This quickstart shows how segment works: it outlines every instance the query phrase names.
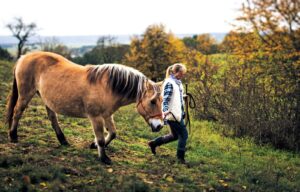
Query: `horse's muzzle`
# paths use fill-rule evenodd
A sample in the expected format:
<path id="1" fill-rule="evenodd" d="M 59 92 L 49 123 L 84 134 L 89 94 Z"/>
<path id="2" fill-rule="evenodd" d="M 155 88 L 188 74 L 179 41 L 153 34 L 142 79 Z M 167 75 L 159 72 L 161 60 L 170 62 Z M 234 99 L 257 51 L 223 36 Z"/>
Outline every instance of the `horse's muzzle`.
<path id="1" fill-rule="evenodd" d="M 160 125 L 156 127 L 152 127 L 151 125 L 152 132 L 159 132 L 162 128 L 164 126 Z"/>
<path id="2" fill-rule="evenodd" d="M 157 132 L 161 130 L 163 126 L 163 124 L 161 120 L 159 119 L 150 119 L 149 122 L 149 124 L 152 130 L 152 132 Z"/>

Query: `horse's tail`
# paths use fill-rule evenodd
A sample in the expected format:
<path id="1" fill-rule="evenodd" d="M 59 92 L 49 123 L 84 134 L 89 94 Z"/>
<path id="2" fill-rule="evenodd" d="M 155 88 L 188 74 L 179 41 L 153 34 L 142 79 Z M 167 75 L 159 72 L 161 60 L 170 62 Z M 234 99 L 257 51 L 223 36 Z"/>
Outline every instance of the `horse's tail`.
<path id="1" fill-rule="evenodd" d="M 12 90 L 9 96 L 8 97 L 7 104 L 6 121 L 6 125 L 8 122 L 9 127 L 11 127 L 13 118 L 14 110 L 15 107 L 18 99 L 18 91 L 16 77 L 14 72 L 14 78 L 12 88 Z"/>

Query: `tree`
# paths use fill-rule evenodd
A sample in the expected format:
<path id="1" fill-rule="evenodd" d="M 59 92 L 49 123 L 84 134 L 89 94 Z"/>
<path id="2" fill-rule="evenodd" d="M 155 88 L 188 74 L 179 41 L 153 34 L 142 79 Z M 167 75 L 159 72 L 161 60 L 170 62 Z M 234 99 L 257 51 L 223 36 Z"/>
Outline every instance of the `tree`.
<path id="1" fill-rule="evenodd" d="M 272 73 L 272 81 L 276 80 L 273 84 L 278 86 L 278 80 L 284 79 L 282 87 L 285 87 L 286 91 L 285 97 L 289 97 L 289 100 L 293 101 L 295 104 L 290 107 L 295 110 L 294 111 L 291 116 L 295 125 L 291 132 L 296 135 L 296 139 L 300 139 L 300 80 L 299 76 L 300 72 L 300 0 L 268 0 L 264 1 L 256 0 L 248 0 L 243 5 L 241 10 L 242 14 L 238 19 L 239 20 L 246 23 L 250 27 L 245 30 L 252 30 L 259 36 L 261 40 L 268 48 L 270 53 L 273 57 L 276 64 L 273 68 L 269 68 Z M 297 150 L 299 150 L 300 144 L 298 141 L 297 146 Z"/>
<path id="2" fill-rule="evenodd" d="M 241 10 L 242 16 L 237 19 L 244 23 L 235 31 L 231 31 L 224 39 L 220 47 L 224 53 L 212 56 L 199 64 L 200 70 L 192 70 L 196 73 L 194 81 L 195 85 L 193 90 L 197 104 L 196 113 L 194 117 L 208 119 L 212 117 L 231 129 L 230 133 L 239 136 L 250 136 L 260 143 L 271 143 L 278 148 L 285 148 L 300 151 L 300 80 L 299 76 L 300 72 L 300 61 L 299 38 L 300 26 L 299 22 L 300 4 L 300 0 L 267 0 L 263 1 L 259 0 L 249 0 L 243 6 Z M 202 52 L 207 55 L 209 49 L 205 46 Z"/>
<path id="3" fill-rule="evenodd" d="M 185 37 L 181 40 L 184 42 L 185 46 L 191 49 L 197 49 L 197 43 L 198 45 L 197 40 L 197 35 L 193 35 L 192 37 Z"/>
<path id="4" fill-rule="evenodd" d="M 59 41 L 59 39 L 58 39 L 54 37 L 50 38 L 47 38 L 43 40 L 40 42 L 41 50 L 45 51 L 52 52 L 59 54 L 69 59 L 71 59 L 71 52 L 68 47 Z"/>
<path id="5" fill-rule="evenodd" d="M 125 56 L 124 63 L 125 63 L 141 71 L 147 76 L 156 81 L 164 79 L 166 69 L 170 65 L 179 62 L 184 62 L 185 55 L 184 54 L 185 49 L 184 43 L 177 38 L 171 33 L 166 33 L 164 25 L 152 25 L 147 28 L 145 32 L 141 38 L 137 37 L 133 37 L 130 46 L 130 52 Z"/>
<path id="6" fill-rule="evenodd" d="M 257 34 L 253 32 L 242 32 L 230 31 L 224 38 L 220 45 L 219 46 L 220 51 L 224 53 L 228 53 L 238 55 L 246 54 L 256 52 L 263 49 L 263 44 L 260 40 Z"/>
<path id="7" fill-rule="evenodd" d="M 270 47 L 277 48 L 283 48 L 287 50 L 294 49 L 292 50 L 300 51 L 300 29 L 299 31 L 300 23 L 300 0 L 268 0 L 264 1 L 258 0 L 247 0 L 243 5 L 241 9 L 242 15 L 237 19 L 240 21 L 245 22 L 247 27 L 243 27 L 239 29 L 250 30 L 256 32 L 264 43 Z"/>
<path id="8" fill-rule="evenodd" d="M 216 53 L 217 51 L 217 43 L 215 39 L 209 34 L 202 34 L 197 36 L 197 50 L 201 52 L 201 53 L 206 55 Z"/>
<path id="9" fill-rule="evenodd" d="M 19 42 L 18 43 L 17 58 L 19 58 L 23 53 L 24 55 L 24 49 L 23 49 L 25 44 L 29 39 L 31 37 L 35 35 L 35 33 L 37 26 L 35 23 L 25 24 L 22 18 L 15 18 L 15 21 L 5 26 L 11 31 L 13 36 L 17 38 Z"/>
<path id="10" fill-rule="evenodd" d="M 231 55 L 224 54 L 227 58 L 225 67 L 219 69 L 215 77 L 218 81 L 213 81 L 210 91 L 214 99 L 210 109 L 216 116 L 220 120 L 231 127 L 237 135 L 249 135 L 261 142 L 271 142 L 275 147 L 292 149 L 299 152 L 300 144 L 300 88 L 300 52 L 299 47 L 300 19 L 300 2 L 297 0 L 268 0 L 264 1 L 258 0 L 247 0 L 240 10 L 242 14 L 237 20 L 244 23 L 234 32 L 230 32 L 225 38 L 221 45 L 223 51 Z M 214 80 L 213 77 L 208 80 Z"/>
<path id="11" fill-rule="evenodd" d="M 109 36 L 100 36 L 97 41 L 97 46 L 101 47 L 102 48 L 112 46 L 117 45 L 116 41 L 116 37 L 111 36 L 107 35 Z"/>
<path id="12" fill-rule="evenodd" d="M 116 63 L 121 63 L 123 59 L 125 54 L 127 53 L 129 49 L 129 45 L 123 45 L 116 43 L 115 39 L 117 39 L 115 37 L 107 36 L 101 36 L 97 41 L 97 45 L 90 51 L 84 54 L 83 57 L 78 57 L 73 60 L 75 61 L 82 64 L 88 64 L 86 63 L 93 64 Z"/>

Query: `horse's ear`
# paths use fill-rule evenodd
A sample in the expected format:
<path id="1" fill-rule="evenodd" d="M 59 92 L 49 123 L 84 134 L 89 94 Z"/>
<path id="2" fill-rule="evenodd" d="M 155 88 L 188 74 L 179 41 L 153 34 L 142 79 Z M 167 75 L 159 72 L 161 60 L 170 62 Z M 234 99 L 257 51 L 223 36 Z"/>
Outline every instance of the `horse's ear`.
<path id="1" fill-rule="evenodd" d="M 152 85 L 151 81 L 148 80 L 145 82 L 146 86 L 147 91 L 148 90 L 153 89 L 153 83 Z"/>
<path id="2" fill-rule="evenodd" d="M 161 88 L 163 84 L 163 81 L 159 81 L 161 82 L 156 82 L 155 85 L 160 87 Z"/>
<path id="3" fill-rule="evenodd" d="M 159 90 L 156 91 L 160 93 L 163 88 L 162 89 L 163 83 L 163 81 L 159 81 L 161 82 L 156 82 L 155 85 L 155 87 L 159 89 Z"/>

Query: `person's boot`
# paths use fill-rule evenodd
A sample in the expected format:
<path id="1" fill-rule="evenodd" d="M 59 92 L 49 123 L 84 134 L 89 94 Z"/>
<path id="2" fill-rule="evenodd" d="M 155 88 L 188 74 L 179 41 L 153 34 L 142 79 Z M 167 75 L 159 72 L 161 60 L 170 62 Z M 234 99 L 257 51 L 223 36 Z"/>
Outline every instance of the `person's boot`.
<path id="1" fill-rule="evenodd" d="M 153 155 L 156 155 L 156 147 L 162 145 L 163 143 L 163 139 L 160 137 L 156 139 L 148 142 L 148 146 L 149 146 Z"/>
<path id="2" fill-rule="evenodd" d="M 156 149 L 157 145 L 156 145 L 155 141 L 151 140 L 153 141 L 148 142 L 148 146 L 149 146 L 153 155 L 156 155 Z"/>
<path id="3" fill-rule="evenodd" d="M 177 155 L 178 163 L 182 164 L 186 164 L 185 157 L 185 151 L 183 150 L 177 150 Z"/>

